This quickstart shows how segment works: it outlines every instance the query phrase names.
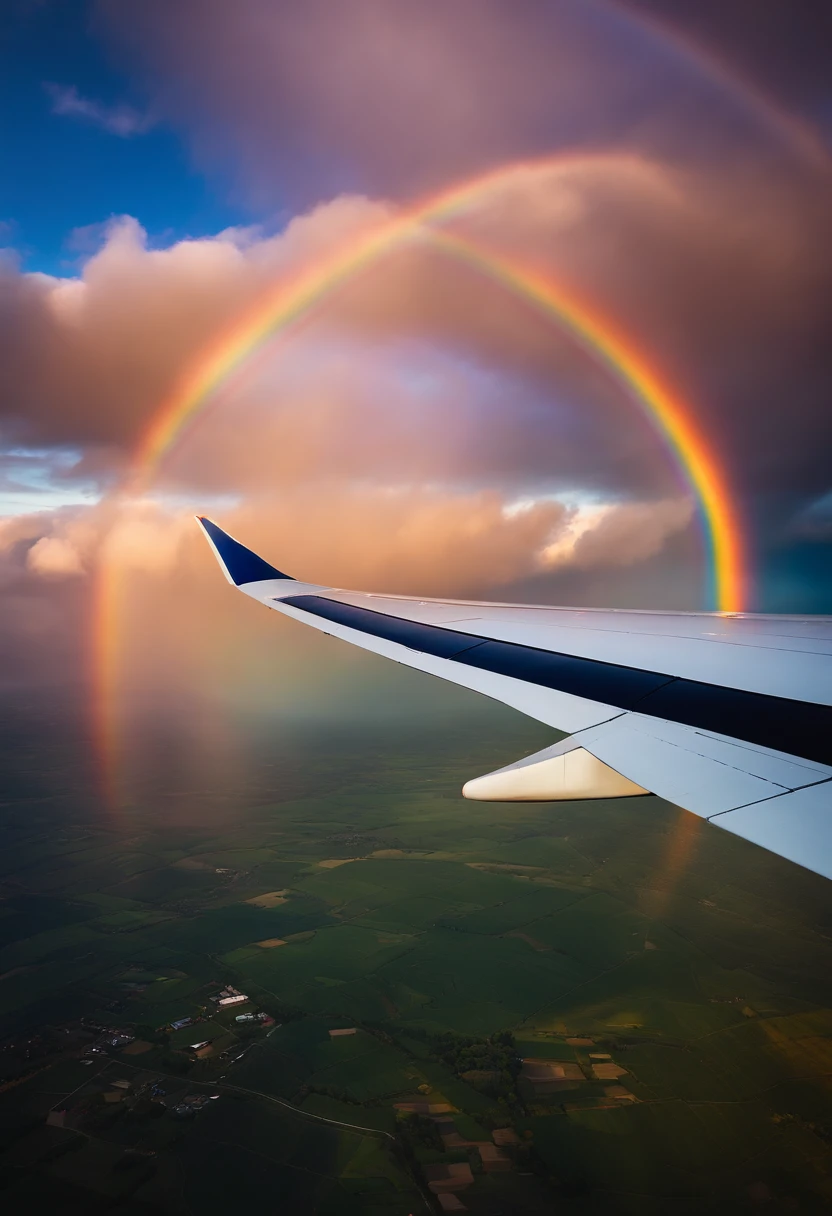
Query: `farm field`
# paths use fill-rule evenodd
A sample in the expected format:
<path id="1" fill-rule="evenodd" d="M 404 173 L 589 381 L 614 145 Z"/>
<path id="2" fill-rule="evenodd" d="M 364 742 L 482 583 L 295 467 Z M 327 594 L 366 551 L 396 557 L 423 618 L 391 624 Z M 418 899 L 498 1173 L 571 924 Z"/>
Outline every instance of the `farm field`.
<path id="1" fill-rule="evenodd" d="M 408 1214 L 436 1210 L 435 1179 L 458 1167 L 472 1176 L 459 1197 L 473 1213 L 662 1213 L 825 1212 L 832 1206 L 832 916 L 827 883 L 650 797 L 588 804 L 469 804 L 457 795 L 466 777 L 544 745 L 549 734 L 494 706 L 473 731 L 355 733 L 294 728 L 280 740 L 252 739 L 246 787 L 229 803 L 186 788 L 177 810 L 150 784 L 118 818 L 93 809 L 59 736 L 50 757 L 16 750 L 1 758 L 8 776 L 0 835 L 0 1183 L 12 1204 L 140 1216 L 272 1209 L 276 1193 L 291 1212 Z M 220 994 L 232 990 L 248 1000 L 220 1007 Z"/>

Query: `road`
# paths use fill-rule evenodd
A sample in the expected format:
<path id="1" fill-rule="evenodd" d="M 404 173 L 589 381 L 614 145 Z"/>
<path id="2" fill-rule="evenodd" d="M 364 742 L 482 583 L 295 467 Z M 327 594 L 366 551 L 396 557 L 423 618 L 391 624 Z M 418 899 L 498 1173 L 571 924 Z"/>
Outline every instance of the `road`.
<path id="1" fill-rule="evenodd" d="M 392 1144 L 396 1144 L 396 1136 L 377 1128 L 372 1128 L 337 1120 L 305 1111 L 286 1101 L 264 1092 L 234 1085 L 224 1081 L 200 1081 L 179 1075 L 166 1073 L 111 1059 L 109 1063 L 116 1064 L 121 1069 L 127 1069 L 137 1072 L 152 1072 L 155 1076 L 164 1077 L 188 1088 L 199 1087 L 221 1092 L 228 1091 L 265 1100 L 285 1109 L 295 1116 L 319 1122 L 328 1125 L 378 1136 L 388 1140 Z M 419 1181 L 411 1175 L 427 1211 L 433 1214 L 437 1210 L 425 1194 Z"/>

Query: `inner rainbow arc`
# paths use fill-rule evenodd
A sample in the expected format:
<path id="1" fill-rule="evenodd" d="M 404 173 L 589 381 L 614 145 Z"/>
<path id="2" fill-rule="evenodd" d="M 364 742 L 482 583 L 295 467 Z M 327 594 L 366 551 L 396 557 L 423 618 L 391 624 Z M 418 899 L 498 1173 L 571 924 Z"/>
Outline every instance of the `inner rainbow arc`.
<path id="1" fill-rule="evenodd" d="M 533 269 L 508 260 L 457 234 L 433 231 L 429 234 L 432 243 L 513 292 L 556 320 L 573 339 L 608 368 L 643 410 L 646 404 L 651 420 L 657 424 L 671 451 L 675 461 L 692 486 L 700 503 L 718 612 L 742 612 L 747 591 L 742 529 L 736 507 L 718 462 L 697 425 L 689 405 L 665 384 L 635 343 L 589 303 L 580 299 L 573 287 L 565 289 Z"/>

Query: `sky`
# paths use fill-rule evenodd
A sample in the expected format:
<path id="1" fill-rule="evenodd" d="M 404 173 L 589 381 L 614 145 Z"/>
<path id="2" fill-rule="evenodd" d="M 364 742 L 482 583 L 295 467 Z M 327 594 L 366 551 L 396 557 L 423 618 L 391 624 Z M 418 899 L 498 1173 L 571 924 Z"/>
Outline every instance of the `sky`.
<path id="1" fill-rule="evenodd" d="M 501 168 L 498 185 L 446 221 L 448 231 L 530 270 L 602 314 L 676 394 L 722 471 L 748 560 L 747 610 L 832 612 L 832 489 L 829 458 L 832 295 L 832 14 L 810 0 L 313 0 L 301 5 L 273 0 L 6 0 L 0 19 L 0 669 L 7 690 L 101 680 L 102 586 L 119 585 L 107 611 L 110 699 L 152 705 L 162 696 L 322 706 L 351 695 L 370 669 L 318 650 L 294 629 L 231 601 L 191 520 L 204 510 L 282 569 L 317 582 L 406 593 L 695 610 L 714 605 L 696 493 L 656 424 L 615 374 L 565 326 L 425 239 L 402 243 L 325 296 L 300 326 L 269 341 L 204 400 L 204 408 L 138 486 L 135 456 L 175 388 L 266 295 L 389 224 L 420 200 Z"/>

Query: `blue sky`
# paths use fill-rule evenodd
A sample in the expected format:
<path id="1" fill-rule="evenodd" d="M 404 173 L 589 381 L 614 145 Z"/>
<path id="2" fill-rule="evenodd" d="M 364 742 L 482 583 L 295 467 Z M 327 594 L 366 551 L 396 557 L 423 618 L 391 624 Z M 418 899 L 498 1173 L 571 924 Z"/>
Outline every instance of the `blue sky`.
<path id="1" fill-rule="evenodd" d="M 168 244 L 179 238 L 215 233 L 229 226 L 251 222 L 251 214 L 230 203 L 226 194 L 193 168 L 187 147 L 169 125 L 154 121 L 148 99 L 132 92 L 129 79 L 111 65 L 101 40 L 91 32 L 90 7 L 80 0 L 57 4 L 13 4 L 7 8 L 0 48 L 0 162 L 7 168 L 0 176 L 0 242 L 16 249 L 26 269 L 61 275 L 77 273 L 79 256 L 88 252 L 93 235 L 73 241 L 72 233 L 125 213 L 139 218 L 153 242 Z M 51 86 L 70 91 L 103 112 L 100 120 L 73 113 L 56 113 L 56 94 Z M 118 112 L 119 107 L 129 107 L 148 128 L 127 136 L 111 132 L 105 124 L 108 113 Z"/>

